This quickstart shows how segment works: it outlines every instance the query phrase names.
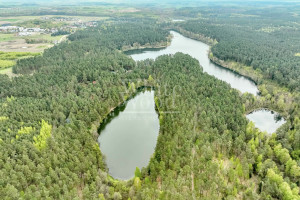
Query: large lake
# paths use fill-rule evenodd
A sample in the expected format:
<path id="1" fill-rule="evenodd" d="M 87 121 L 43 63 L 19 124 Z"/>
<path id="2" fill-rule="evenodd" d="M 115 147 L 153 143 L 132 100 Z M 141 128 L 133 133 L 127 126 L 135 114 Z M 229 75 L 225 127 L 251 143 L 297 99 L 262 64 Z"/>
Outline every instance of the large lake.
<path id="1" fill-rule="evenodd" d="M 255 83 L 247 78 L 236 73 L 232 71 L 212 63 L 208 57 L 209 46 L 205 43 L 188 38 L 174 31 L 170 31 L 173 36 L 170 46 L 162 49 L 153 49 L 135 50 L 127 52 L 132 58 L 136 61 L 144 60 L 148 58 L 154 59 L 159 56 L 165 54 L 175 54 L 176 52 L 180 52 L 188 54 L 198 60 L 203 68 L 203 71 L 213 76 L 230 84 L 232 88 L 239 89 L 242 93 L 247 92 L 252 94 L 257 95 L 258 89 Z"/>
<path id="2" fill-rule="evenodd" d="M 154 91 L 147 89 L 140 92 L 131 99 L 115 109 L 105 121 L 101 125 L 100 130 L 100 135 L 98 139 L 101 151 L 105 156 L 110 175 L 117 179 L 127 180 L 133 177 L 136 167 L 142 168 L 147 166 L 151 157 L 154 152 L 159 131 L 159 122 L 158 115 L 155 109 L 154 96 Z"/>

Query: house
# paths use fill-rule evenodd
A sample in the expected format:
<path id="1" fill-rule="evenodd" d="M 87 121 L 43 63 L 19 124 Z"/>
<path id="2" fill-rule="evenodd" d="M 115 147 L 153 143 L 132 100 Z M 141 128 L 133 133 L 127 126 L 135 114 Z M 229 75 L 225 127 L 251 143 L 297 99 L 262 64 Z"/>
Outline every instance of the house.
<path id="1" fill-rule="evenodd" d="M 20 32 L 19 31 L 18 36 L 28 36 L 33 34 L 30 32 Z"/>
<path id="2" fill-rule="evenodd" d="M 14 26 L 1 26 L 0 28 L 0 32 L 10 32 L 11 33 L 18 32 L 19 28 L 20 27 Z"/>

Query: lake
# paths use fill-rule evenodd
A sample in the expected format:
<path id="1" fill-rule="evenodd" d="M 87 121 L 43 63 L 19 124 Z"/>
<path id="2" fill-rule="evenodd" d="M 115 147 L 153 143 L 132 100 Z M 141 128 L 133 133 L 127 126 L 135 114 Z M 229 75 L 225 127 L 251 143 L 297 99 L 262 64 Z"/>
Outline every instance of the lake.
<path id="1" fill-rule="evenodd" d="M 159 129 L 159 122 L 158 115 L 155 109 L 154 96 L 154 91 L 149 89 L 144 89 L 139 92 L 131 99 L 116 108 L 101 125 L 99 129 L 100 135 L 98 139 L 101 151 L 107 159 L 105 160 L 109 170 L 109 174 L 114 178 L 118 179 L 127 180 L 133 177 L 136 167 L 142 168 L 147 166 L 151 157 L 155 150 Z"/>
<path id="2" fill-rule="evenodd" d="M 202 67 L 204 72 L 206 72 L 210 75 L 212 75 L 219 79 L 224 81 L 230 84 L 232 88 L 237 89 L 243 93 L 247 92 L 252 94 L 257 95 L 259 91 L 255 83 L 251 80 L 230 70 L 217 65 L 211 62 L 208 56 L 209 49 L 209 45 L 199 41 L 188 38 L 174 31 L 170 31 L 173 36 L 170 46 L 162 49 L 150 49 L 136 50 L 128 51 L 127 54 L 129 55 L 136 61 L 144 60 L 148 58 L 154 59 L 161 55 L 168 54 L 174 54 L 177 52 L 181 52 L 189 55 L 197 59 Z"/>
<path id="3" fill-rule="evenodd" d="M 273 111 L 267 110 L 258 110 L 251 113 L 246 116 L 250 121 L 254 122 L 255 126 L 256 127 L 260 129 L 261 131 L 265 131 L 270 134 L 274 133 L 278 128 L 286 122 L 279 114 Z"/>
<path id="4" fill-rule="evenodd" d="M 111 112 L 101 125 L 99 129 L 100 135 L 98 139 L 101 151 L 105 156 L 110 175 L 117 179 L 127 180 L 133 177 L 136 167 L 142 168 L 147 166 L 151 157 L 154 152 L 159 132 L 159 122 L 158 115 L 155 109 L 154 96 L 154 91 L 149 89 L 145 89 L 136 94 L 133 98 L 123 103 Z M 205 72 L 215 77 L 228 83 L 233 87 L 243 92 L 251 93 L 257 96 L 258 90 L 254 82 L 232 71 L 217 65 L 211 62 L 208 57 L 209 46 L 202 42 L 187 38 L 176 32 L 171 31 L 173 38 L 170 46 L 162 49 L 151 49 L 135 50 L 126 52 L 136 61 L 144 60 L 148 58 L 154 59 L 163 54 L 173 54 L 180 52 L 188 54 L 197 59 Z M 257 127 L 271 132 L 283 123 L 280 121 L 275 123 L 273 114 L 269 111 L 258 111 L 248 115 L 247 118 L 255 122 Z"/>

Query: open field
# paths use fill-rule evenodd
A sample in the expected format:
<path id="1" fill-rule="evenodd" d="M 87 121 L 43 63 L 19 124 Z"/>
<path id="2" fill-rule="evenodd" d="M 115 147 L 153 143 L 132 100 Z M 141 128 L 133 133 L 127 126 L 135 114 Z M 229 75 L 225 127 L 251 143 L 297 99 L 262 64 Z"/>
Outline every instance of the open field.
<path id="1" fill-rule="evenodd" d="M 0 42 L 12 40 L 16 39 L 16 36 L 13 34 L 0 34 Z"/>
<path id="2" fill-rule="evenodd" d="M 15 61 L 9 60 L 4 60 L 0 59 L 0 70 L 6 68 L 13 67 L 11 66 L 15 65 Z"/>
<path id="3" fill-rule="evenodd" d="M 32 20 L 37 18 L 37 16 L 17 16 L 15 17 L 0 17 L 0 24 L 3 25 L 1 24 L 6 24 L 8 23 L 13 24 L 23 22 L 28 20 Z"/>
<path id="4" fill-rule="evenodd" d="M 9 52 L 13 52 L 11 51 L 18 52 L 41 52 L 46 48 L 52 47 L 54 45 L 52 44 L 27 44 L 25 40 L 26 39 L 16 39 L 16 40 L 1 42 L 0 45 L 0 51 Z M 43 46 L 43 48 L 40 47 Z"/>
<path id="5" fill-rule="evenodd" d="M 44 49 L 52 47 L 54 45 L 54 41 L 61 42 L 65 40 L 66 40 L 66 36 L 55 36 L 53 37 L 49 35 L 51 34 L 40 34 L 42 35 L 37 34 L 39 35 L 35 35 L 23 37 L 10 36 L 12 37 L 8 38 L 2 40 L 0 39 L 0 51 L 9 52 L 43 52 Z M 28 44 L 25 39 L 38 40 L 48 41 L 43 43 L 40 43 Z M 0 38 L 4 37 L 3 35 L 8 35 L 6 34 L 0 34 Z"/>
<path id="6" fill-rule="evenodd" d="M 27 39 L 31 39 L 35 40 L 33 39 L 37 40 L 38 39 L 48 41 L 48 43 L 53 43 L 55 41 L 59 41 L 62 37 L 62 35 L 56 36 L 51 36 L 51 34 L 35 34 L 33 35 L 20 37 L 18 38 Z"/>
<path id="7" fill-rule="evenodd" d="M 20 16 L 0 17 L 0 26 L 3 24 L 15 26 L 19 26 L 29 28 L 60 28 L 69 25 L 79 24 L 91 21 L 98 21 L 108 19 L 108 17 L 81 16 L 53 15 L 38 15 L 36 16 Z M 14 33 L 0 33 L 0 51 L 11 52 L 11 51 L 22 52 L 42 52 L 46 48 L 52 47 L 54 43 L 61 42 L 66 40 L 66 36 L 53 36 L 49 33 L 45 34 L 41 33 L 33 33 L 32 35 L 24 36 L 18 36 Z"/>
<path id="8" fill-rule="evenodd" d="M 12 73 L 12 67 L 16 64 L 17 60 L 26 58 L 34 56 L 40 55 L 40 53 L 24 52 L 8 52 L 0 51 L 0 74 L 5 74 L 9 76 L 9 77 L 13 77 L 17 75 Z"/>

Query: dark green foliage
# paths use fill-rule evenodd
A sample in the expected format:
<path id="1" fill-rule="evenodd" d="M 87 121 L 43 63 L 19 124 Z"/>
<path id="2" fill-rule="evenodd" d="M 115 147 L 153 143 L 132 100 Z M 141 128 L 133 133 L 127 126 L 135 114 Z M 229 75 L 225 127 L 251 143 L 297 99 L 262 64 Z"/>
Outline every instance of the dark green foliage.
<path id="1" fill-rule="evenodd" d="M 104 23 L 95 28 L 79 31 L 68 37 L 72 42 L 63 43 L 45 51 L 43 55 L 19 61 L 13 71 L 23 75 L 10 79 L 5 75 L 0 76 L 0 199 L 160 199 L 230 199 L 241 198 L 245 199 L 298 198 L 299 177 L 298 164 L 294 158 L 300 155 L 295 150 L 291 156 L 286 146 L 299 144 L 286 141 L 286 145 L 281 145 L 275 137 L 269 137 L 253 128 L 253 124 L 247 124 L 244 105 L 239 93 L 227 84 L 204 73 L 198 61 L 187 55 L 178 53 L 136 63 L 120 51 L 129 48 L 137 48 L 141 45 L 156 45 L 167 41 L 168 32 L 152 20 L 130 22 L 124 21 L 117 23 Z M 155 103 L 159 112 L 160 124 L 160 131 L 155 152 L 147 168 L 136 170 L 134 179 L 127 182 L 117 181 L 109 176 L 97 141 L 97 128 L 110 111 L 134 93 L 135 89 L 143 85 L 143 81 L 155 88 Z M 219 40 L 218 48 L 222 49 L 222 40 L 232 48 L 246 40 L 237 38 L 240 43 L 236 44 L 226 43 L 228 35 L 235 34 L 226 29 L 222 39 L 215 26 L 205 22 L 200 27 L 198 22 L 186 22 L 183 26 L 194 25 L 195 31 L 202 30 L 201 27 L 206 27 L 205 33 Z M 294 141 L 299 141 L 299 133 L 297 128 L 292 134 Z M 245 58 L 246 50 L 241 50 L 241 62 L 250 58 Z M 295 129 L 299 126 L 299 119 L 295 118 Z M 35 145 L 39 140 L 33 137 L 42 139 L 42 145 Z M 48 137 L 38 137 L 44 134 Z"/>
<path id="2" fill-rule="evenodd" d="M 72 43 L 64 43 L 49 49 L 46 49 L 43 56 L 31 58 L 18 63 L 18 65 L 13 68 L 14 73 L 29 74 L 39 69 L 43 66 L 50 67 L 72 65 L 72 61 L 76 63 L 81 62 L 83 66 L 87 64 L 84 59 L 90 59 L 94 62 L 98 62 L 102 67 L 106 67 L 109 70 L 115 70 L 113 65 L 120 65 L 127 70 L 130 70 L 134 64 L 134 60 L 128 59 L 125 55 L 117 53 L 117 49 L 121 50 L 122 48 L 127 46 L 134 47 L 134 44 L 139 45 L 151 44 L 155 45 L 155 44 L 167 41 L 168 31 L 162 29 L 152 21 L 150 24 L 145 25 L 139 22 L 135 23 L 127 22 L 129 23 L 119 23 L 112 25 L 104 23 L 95 28 L 91 28 L 87 30 L 77 32 L 69 36 L 68 36 Z M 105 63 L 100 59 L 96 59 L 99 54 L 104 54 L 105 52 L 107 58 Z M 117 56 L 120 58 L 117 64 L 114 58 L 112 58 Z"/>
<path id="3" fill-rule="evenodd" d="M 67 31 L 60 30 L 56 32 L 51 34 L 51 36 L 56 36 L 63 35 L 67 35 L 71 33 L 68 31 Z"/>
<path id="4" fill-rule="evenodd" d="M 6 75 L 0 75 L 0 174 L 1 178 L 0 185 L 0 198 L 5 199 L 6 197 L 30 199 L 72 199 L 76 197 L 88 199 L 97 198 L 100 193 L 107 199 L 113 198 L 126 197 L 127 189 L 123 183 L 114 181 L 107 176 L 106 169 L 97 141 L 97 126 L 106 116 L 110 110 L 124 100 L 124 92 L 128 91 L 127 97 L 133 93 L 127 89 L 128 82 L 134 83 L 138 79 L 147 79 L 149 75 L 134 71 L 128 72 L 135 69 L 135 62 L 130 58 L 119 51 L 110 47 L 121 46 L 118 42 L 110 39 L 110 32 L 100 34 L 105 40 L 99 43 L 91 42 L 99 37 L 76 40 L 69 44 L 65 43 L 54 47 L 46 51 L 42 56 L 26 59 L 18 63 L 14 71 L 26 74 L 33 73 L 33 75 L 24 75 L 10 80 Z M 43 148 L 38 148 L 34 145 L 39 137 L 41 128 L 46 121 L 52 128 L 51 137 L 42 137 L 47 141 Z M 23 127 L 33 127 L 25 134 L 20 134 L 27 128 Z M 137 30 L 133 29 L 127 34 L 134 34 Z M 116 26 L 114 31 L 120 35 Z M 139 36 L 135 35 L 135 39 L 139 40 Z"/>
<path id="5" fill-rule="evenodd" d="M 221 178 L 226 175 L 219 171 L 219 163 L 215 159 L 219 153 L 230 156 L 235 154 L 233 143 L 236 139 L 245 133 L 247 122 L 243 115 L 243 108 L 237 91 L 231 89 L 229 85 L 210 76 L 202 72 L 202 69 L 197 60 L 187 55 L 181 53 L 177 53 L 173 56 L 161 56 L 157 58 L 152 67 L 145 68 L 147 73 L 151 74 L 156 82 L 156 101 L 159 105 L 160 117 L 160 133 L 156 148 L 155 155 L 151 160 L 148 168 L 148 172 L 145 176 L 151 180 L 153 184 L 148 184 L 142 187 L 139 194 L 141 199 L 153 199 L 161 197 L 168 199 L 193 199 L 227 197 L 225 180 Z M 141 62 L 139 68 L 143 67 Z M 164 191 L 162 194 L 160 190 Z"/>
<path id="6" fill-rule="evenodd" d="M 266 78 L 273 80 L 294 90 L 300 91 L 300 69 L 299 65 L 300 61 L 300 57 L 295 55 L 300 52 L 300 34 L 297 26 L 294 22 L 295 19 L 291 17 L 284 21 L 281 17 L 274 15 L 272 19 L 263 17 L 259 15 L 251 17 L 251 24 L 249 19 L 245 17 L 240 17 L 235 13 L 237 17 L 233 17 L 231 12 L 226 12 L 204 20 L 194 20 L 179 24 L 182 28 L 193 33 L 202 34 L 218 41 L 216 45 L 213 46 L 211 50 L 214 56 L 223 60 L 227 60 L 240 62 L 246 65 L 251 66 L 255 69 L 260 70 Z M 240 15 L 253 15 L 257 13 L 241 13 Z"/>

